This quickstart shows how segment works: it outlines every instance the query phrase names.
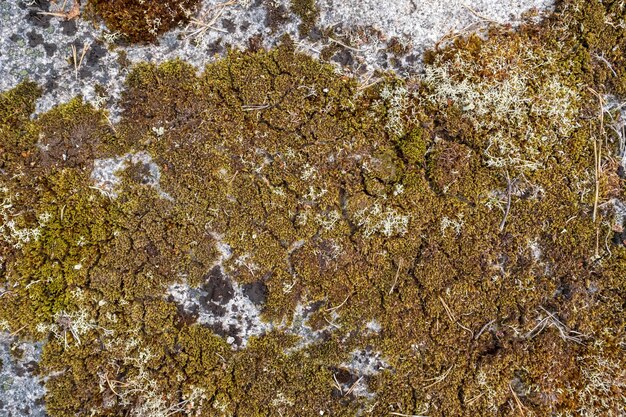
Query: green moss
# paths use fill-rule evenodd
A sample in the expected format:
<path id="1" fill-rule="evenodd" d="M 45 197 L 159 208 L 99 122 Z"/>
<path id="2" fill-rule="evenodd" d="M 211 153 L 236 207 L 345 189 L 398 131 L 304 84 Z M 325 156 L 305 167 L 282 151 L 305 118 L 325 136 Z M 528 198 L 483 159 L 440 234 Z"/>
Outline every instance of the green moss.
<path id="1" fill-rule="evenodd" d="M 624 69 L 625 57 L 623 52 L 626 45 L 625 37 L 626 29 L 618 22 L 623 22 L 626 15 L 623 5 L 614 1 L 588 2 L 575 0 L 561 2 L 553 18 L 560 22 L 567 34 L 566 48 L 573 58 L 570 63 L 576 65 L 578 70 L 583 72 L 593 80 L 594 85 L 602 90 L 611 91 L 622 96 L 626 93 L 626 73 Z"/>
<path id="2" fill-rule="evenodd" d="M 423 165 L 424 162 L 428 144 L 428 139 L 423 129 L 419 127 L 416 127 L 398 140 L 398 147 L 403 158 L 405 158 L 408 163 L 418 165 Z"/>
<path id="3" fill-rule="evenodd" d="M 301 36 L 308 36 L 313 28 L 314 28 L 319 15 L 319 10 L 316 4 L 315 0 L 291 0 L 291 10 L 301 19 L 301 23 L 299 29 Z"/>
<path id="4" fill-rule="evenodd" d="M 25 81 L 13 89 L 3 93 L 0 96 L 1 104 L 2 102 L 0 117 L 3 126 L 6 125 L 16 127 L 23 123 L 34 110 L 35 102 L 39 97 L 41 93 L 40 89 L 34 82 Z"/>
<path id="5" fill-rule="evenodd" d="M 30 82 L 23 82 L 13 89 L 0 94 L 0 135 L 3 139 L 0 145 L 0 168 L 5 169 L 13 169 L 17 170 L 17 166 L 29 165 L 31 156 L 36 139 L 36 132 L 33 131 L 29 118 L 35 107 L 35 102 L 41 93 L 41 89 L 34 83 Z"/>
<path id="6" fill-rule="evenodd" d="M 386 415 L 390 413 L 442 416 L 506 414 L 520 406 L 526 415 L 569 414 L 609 415 L 621 411 L 625 337 L 622 319 L 626 249 L 609 241 L 622 225 L 609 209 L 608 199 L 622 198 L 622 184 L 609 157 L 603 160 L 597 217 L 593 219 L 595 187 L 593 139 L 602 131 L 591 89 L 618 92 L 617 81 L 605 84 L 592 73 L 590 43 L 564 27 L 580 17 L 563 4 L 551 22 L 522 26 L 518 31 L 492 30 L 488 39 L 469 37 L 428 55 L 427 79 L 397 80 L 389 77 L 364 90 L 353 80 L 336 75 L 333 68 L 296 53 L 290 41 L 272 51 L 236 52 L 198 72 L 182 61 L 137 65 L 128 77 L 121 122 L 112 128 L 103 113 L 76 99 L 31 120 L 37 90 L 29 83 L 2 94 L 2 155 L 0 244 L 2 251 L 0 318 L 23 336 L 47 340 L 41 372 L 48 377 L 46 407 L 52 416 L 186 413 L 211 416 Z M 265 288 L 262 317 L 272 328 L 236 351 L 222 338 L 232 330 L 198 324 L 196 312 L 182 308 L 166 295 L 169 286 L 182 283 L 207 289 L 216 261 L 237 285 Z M 91 177 L 96 160 L 128 160 L 118 173 L 119 183 L 108 188 Z M 357 351 L 381 359 L 379 372 L 367 372 L 350 365 Z M 202 307 L 219 315 L 219 306 L 207 295 Z M 609 138 L 601 143 L 603 156 L 611 153 Z"/>

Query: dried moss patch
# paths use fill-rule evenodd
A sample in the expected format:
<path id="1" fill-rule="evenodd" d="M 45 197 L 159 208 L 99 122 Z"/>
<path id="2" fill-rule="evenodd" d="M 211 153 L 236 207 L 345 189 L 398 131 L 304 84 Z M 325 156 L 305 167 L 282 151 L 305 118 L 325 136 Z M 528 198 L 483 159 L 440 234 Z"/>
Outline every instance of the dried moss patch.
<path id="1" fill-rule="evenodd" d="M 107 25 L 111 30 L 119 32 L 131 42 L 152 42 L 161 34 L 171 29 L 180 23 L 186 21 L 196 10 L 199 0 L 162 0 L 156 1 L 134 0 L 89 0 L 89 6 Z"/>

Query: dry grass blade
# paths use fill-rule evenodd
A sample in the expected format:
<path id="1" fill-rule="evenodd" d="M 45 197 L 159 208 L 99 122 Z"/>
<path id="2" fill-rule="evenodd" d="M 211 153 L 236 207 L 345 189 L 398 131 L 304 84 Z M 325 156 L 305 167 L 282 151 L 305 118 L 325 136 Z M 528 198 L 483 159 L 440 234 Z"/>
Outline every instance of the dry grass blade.
<path id="1" fill-rule="evenodd" d="M 430 384 L 424 387 L 424 389 L 427 389 L 432 387 L 442 382 L 446 379 L 453 369 L 454 365 L 451 366 L 451 367 L 438 377 L 432 378 L 425 380 L 426 381 L 435 381 Z"/>
<path id="2" fill-rule="evenodd" d="M 343 395 L 343 390 L 340 383 L 338 381 L 335 374 L 333 372 L 333 376 L 334 384 L 335 388 L 339 391 L 339 393 Z"/>
<path id="3" fill-rule="evenodd" d="M 401 258 L 399 262 L 398 263 L 398 267 L 395 276 L 394 281 L 391 288 L 389 292 L 389 295 L 391 295 L 397 283 L 398 278 L 400 270 L 402 266 L 402 260 Z"/>
<path id="4" fill-rule="evenodd" d="M 25 325 L 23 326 L 11 333 L 10 334 L 11 337 L 13 337 L 20 333 L 23 330 L 28 326 Z"/>
<path id="5" fill-rule="evenodd" d="M 601 165 L 601 158 L 602 142 L 598 142 L 596 135 L 592 136 L 593 141 L 594 157 L 595 185 L 595 191 L 593 211 L 592 219 L 594 223 L 596 222 L 600 190 L 600 177 L 602 168 Z M 599 133 L 601 137 L 605 136 L 604 121 L 603 123 L 604 115 L 604 100 L 600 94 L 592 88 L 588 87 L 589 91 L 598 98 L 599 110 L 598 118 L 600 123 Z"/>
<path id="6" fill-rule="evenodd" d="M 476 335 L 474 339 L 477 340 L 478 340 L 483 333 L 497 320 L 493 319 L 484 325 Z"/>
<path id="7" fill-rule="evenodd" d="M 461 328 L 465 330 L 470 333 L 472 338 L 474 338 L 474 333 L 472 330 L 460 323 L 452 311 L 447 304 L 440 295 L 439 299 L 443 306 L 451 322 L 457 325 Z"/>
<path id="8" fill-rule="evenodd" d="M 478 401 L 478 400 L 484 396 L 484 393 L 480 392 L 482 393 L 480 393 L 467 401 L 466 400 L 466 405 L 469 406 L 473 404 Z"/>
<path id="9" fill-rule="evenodd" d="M 185 39 L 192 38 L 196 39 L 202 37 L 210 30 L 214 30 L 220 32 L 227 33 L 226 30 L 216 27 L 215 25 L 224 12 L 226 8 L 237 4 L 238 0 L 228 0 L 226 2 L 213 6 L 200 16 L 191 18 L 188 24 L 185 28 Z"/>
<path id="10" fill-rule="evenodd" d="M 343 306 L 348 300 L 352 294 L 349 294 L 344 300 L 343 302 L 338 305 L 334 307 L 327 308 L 325 311 L 331 311 L 336 310 Z"/>
<path id="11" fill-rule="evenodd" d="M 501 232 L 503 231 L 506 223 L 507 218 L 509 214 L 511 205 L 511 197 L 512 187 L 510 178 L 508 170 L 506 170 L 507 188 L 507 203 L 505 213 L 499 228 Z"/>
<path id="12" fill-rule="evenodd" d="M 525 414 L 523 410 L 523 405 L 514 390 L 511 384 L 509 384 L 509 387 L 515 401 L 518 409 L 522 417 L 525 417 Z"/>
<path id="13" fill-rule="evenodd" d="M 546 317 L 541 318 L 535 327 L 526 334 L 526 338 L 532 339 L 538 335 L 547 327 L 553 327 L 557 329 L 561 338 L 566 341 L 571 341 L 578 344 L 582 344 L 587 335 L 581 333 L 570 329 L 557 318 L 555 314 L 550 312 L 544 308 L 540 307 L 542 311 L 546 314 Z"/>
<path id="14" fill-rule="evenodd" d="M 355 52 L 363 52 L 364 50 L 352 47 L 344 43 L 329 36 L 328 39 L 328 40 L 341 46 L 347 49 L 351 50 Z"/>
<path id="15" fill-rule="evenodd" d="M 474 9 L 468 5 L 462 2 L 460 4 L 473 15 L 478 18 L 482 21 L 491 23 L 499 25 L 501 23 L 485 16 L 479 13 Z"/>
<path id="16" fill-rule="evenodd" d="M 349 389 L 344 395 L 345 396 L 347 396 L 351 394 L 356 388 L 358 384 L 362 381 L 363 377 L 364 376 L 360 376 L 352 385 Z"/>
<path id="17" fill-rule="evenodd" d="M 81 52 L 80 57 L 78 57 L 77 50 L 74 44 L 71 46 L 72 52 L 72 56 L 74 65 L 75 79 L 78 79 L 78 73 L 82 65 L 85 56 L 90 47 L 90 46 L 86 41 L 83 46 L 83 48 Z"/>
<path id="18" fill-rule="evenodd" d="M 253 105 L 243 105 L 242 108 L 243 111 L 256 111 L 263 110 L 269 108 L 270 105 L 268 104 L 260 104 L 256 105 L 252 104 Z"/>
<path id="19" fill-rule="evenodd" d="M 66 19 L 67 20 L 71 20 L 76 18 L 80 16 L 80 0 L 74 0 L 72 6 L 69 10 L 65 10 L 67 4 L 67 0 L 64 0 L 63 4 L 55 10 L 50 12 L 46 12 L 42 11 L 37 14 L 52 16 Z"/>

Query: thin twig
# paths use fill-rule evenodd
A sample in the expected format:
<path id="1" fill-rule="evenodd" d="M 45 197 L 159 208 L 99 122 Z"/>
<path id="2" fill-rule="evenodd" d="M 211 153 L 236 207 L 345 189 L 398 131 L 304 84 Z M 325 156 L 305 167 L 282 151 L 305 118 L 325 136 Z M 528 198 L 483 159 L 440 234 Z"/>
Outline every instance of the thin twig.
<path id="1" fill-rule="evenodd" d="M 327 323 L 331 326 L 337 328 L 335 329 L 339 329 L 342 327 L 332 322 L 325 317 L 324 318 L 326 322 L 327 320 Z"/>
<path id="2" fill-rule="evenodd" d="M 510 383 L 509 386 L 511 393 L 512 393 L 518 408 L 520 413 L 522 416 L 523 417 L 525 416 L 523 409 L 523 405 L 520 400 L 519 398 L 513 389 L 512 385 Z"/>
<path id="3" fill-rule="evenodd" d="M 606 64 L 614 76 L 615 77 L 617 77 L 617 74 L 610 63 L 604 56 L 596 54 L 593 55 L 599 60 Z"/>
<path id="4" fill-rule="evenodd" d="M 106 113 L 104 115 L 112 130 L 115 135 L 117 135 L 117 131 L 113 123 Z"/>
<path id="5" fill-rule="evenodd" d="M 476 10 L 462 2 L 460 4 L 472 14 L 476 17 L 484 21 L 496 24 L 500 24 L 501 23 L 497 21 L 484 16 L 476 11 Z"/>
<path id="6" fill-rule="evenodd" d="M 434 382 L 424 387 L 423 389 L 427 389 L 432 387 L 444 381 L 450 373 L 454 367 L 454 365 L 451 366 L 451 367 L 438 377 L 428 379 L 425 381 L 434 381 Z"/>
<path id="7" fill-rule="evenodd" d="M 342 303 L 341 303 L 335 307 L 329 308 L 328 308 L 324 311 L 332 311 L 338 309 L 344 305 L 352 294 L 349 294 Z"/>
<path id="8" fill-rule="evenodd" d="M 223 14 L 227 7 L 237 4 L 237 0 L 229 0 L 213 7 L 201 16 L 198 18 L 192 17 L 185 29 L 186 34 L 185 38 L 195 37 L 196 38 L 202 37 L 209 30 L 215 30 L 215 31 L 227 33 L 227 31 L 215 26 L 218 20 Z M 208 13 L 213 11 L 216 10 L 214 15 L 207 19 Z M 190 26 L 195 27 L 191 30 L 189 30 Z"/>
<path id="9" fill-rule="evenodd" d="M 456 323 L 456 318 L 453 313 L 449 307 L 445 302 L 441 296 L 439 296 L 440 301 L 442 304 L 450 320 L 454 323 Z"/>
<path id="10" fill-rule="evenodd" d="M 50 12 L 42 11 L 37 13 L 40 15 L 46 15 L 56 17 L 63 18 L 69 21 L 80 16 L 80 0 L 74 0 L 72 7 L 67 11 L 65 11 L 65 7 L 67 3 L 67 0 L 64 0 L 63 4 L 55 11 Z"/>
<path id="11" fill-rule="evenodd" d="M 480 337 L 484 332 L 487 329 L 497 320 L 493 319 L 484 325 L 476 335 L 474 340 L 478 340 Z"/>
<path id="12" fill-rule="evenodd" d="M 539 308 L 548 316 L 543 318 L 528 332 L 527 332 L 525 337 L 531 339 L 539 335 L 547 326 L 555 327 L 558 331 L 561 338 L 566 341 L 572 341 L 578 344 L 584 344 L 583 342 L 588 336 L 582 333 L 570 329 L 563 323 L 552 313 L 542 307 Z"/>
<path id="13" fill-rule="evenodd" d="M 344 393 L 343 392 L 341 385 L 338 381 L 335 374 L 333 372 L 333 379 L 336 387 L 340 394 Z"/>
<path id="14" fill-rule="evenodd" d="M 86 53 L 90 47 L 90 45 L 85 42 L 83 46 L 83 48 L 80 59 L 78 63 L 78 67 L 79 69 L 82 65 Z"/>
<path id="15" fill-rule="evenodd" d="M 449 318 L 452 322 L 470 333 L 472 338 L 474 338 L 474 332 L 470 329 L 460 323 L 449 307 L 445 302 L 441 296 L 439 296 L 440 301 L 442 304 Z"/>
<path id="16" fill-rule="evenodd" d="M 389 292 L 389 295 L 391 295 L 396 285 L 399 274 L 402 264 L 402 259 L 400 259 L 398 265 L 393 284 Z"/>
<path id="17" fill-rule="evenodd" d="M 80 58 L 78 58 L 77 54 L 77 50 L 75 45 L 71 45 L 73 59 L 74 65 L 75 78 L 77 81 L 78 77 L 78 72 L 81 67 L 85 56 L 90 46 L 87 42 L 85 42 L 81 53 Z"/>
<path id="18" fill-rule="evenodd" d="M 117 396 L 121 398 L 123 397 L 120 394 L 116 392 L 111 383 L 111 382 L 108 377 L 108 374 L 105 374 L 105 379 L 107 383 L 107 384 L 113 393 Z M 116 380 L 115 382 L 117 382 Z"/>
<path id="19" fill-rule="evenodd" d="M 250 105 L 242 105 L 242 110 L 244 111 L 248 111 L 263 110 L 269 108 L 269 104 L 265 103 L 264 104 Z"/>
<path id="20" fill-rule="evenodd" d="M 505 224 L 510 211 L 511 203 L 511 182 L 508 170 L 506 170 L 507 186 L 507 204 L 503 219 L 500 225 L 500 232 L 504 231 Z"/>
<path id="21" fill-rule="evenodd" d="M 484 394 L 482 391 L 481 393 L 480 393 L 474 397 L 465 402 L 465 404 L 469 406 L 470 405 L 479 400 Z"/>
<path id="22" fill-rule="evenodd" d="M 23 326 L 10 334 L 11 337 L 14 337 L 15 336 L 27 327 L 25 324 L 24 326 Z"/>
<path id="23" fill-rule="evenodd" d="M 593 138 L 594 154 L 595 176 L 595 195 L 594 202 L 592 219 L 595 224 L 596 221 L 598 208 L 601 168 L 601 141 L 599 145 L 594 134 Z M 588 87 L 589 91 L 597 97 L 599 105 L 599 113 L 598 117 L 600 122 L 600 134 L 602 137 L 605 133 L 603 120 L 604 108 L 604 103 L 600 94 L 592 88 Z"/>
<path id="24" fill-rule="evenodd" d="M 369 73 L 369 76 L 361 82 L 359 86 L 357 87 L 357 91 L 362 91 L 371 87 L 377 84 L 383 80 L 383 79 L 379 77 L 374 80 L 374 81 L 370 82 L 371 79 L 374 78 L 374 73 Z"/>
<path id="25" fill-rule="evenodd" d="M 355 48 L 348 45 L 344 43 L 329 36 L 328 39 L 329 40 L 347 49 L 351 50 L 355 52 L 363 52 L 363 50 L 361 49 Z"/>
<path id="26" fill-rule="evenodd" d="M 351 394 L 355 389 L 360 382 L 362 381 L 363 377 L 364 376 L 360 376 L 352 385 L 349 389 L 343 396 L 347 396 Z"/>

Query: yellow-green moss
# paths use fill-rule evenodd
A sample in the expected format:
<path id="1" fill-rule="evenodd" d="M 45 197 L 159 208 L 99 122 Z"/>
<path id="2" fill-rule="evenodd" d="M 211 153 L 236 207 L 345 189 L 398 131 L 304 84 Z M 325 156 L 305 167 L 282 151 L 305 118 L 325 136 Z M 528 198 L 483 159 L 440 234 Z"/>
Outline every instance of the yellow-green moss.
<path id="1" fill-rule="evenodd" d="M 302 36 L 307 36 L 315 26 L 319 14 L 319 10 L 316 4 L 315 0 L 291 0 L 291 10 L 301 19 L 301 23 L 299 27 L 299 31 Z"/>

